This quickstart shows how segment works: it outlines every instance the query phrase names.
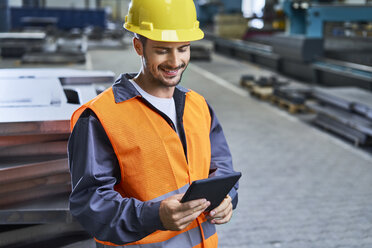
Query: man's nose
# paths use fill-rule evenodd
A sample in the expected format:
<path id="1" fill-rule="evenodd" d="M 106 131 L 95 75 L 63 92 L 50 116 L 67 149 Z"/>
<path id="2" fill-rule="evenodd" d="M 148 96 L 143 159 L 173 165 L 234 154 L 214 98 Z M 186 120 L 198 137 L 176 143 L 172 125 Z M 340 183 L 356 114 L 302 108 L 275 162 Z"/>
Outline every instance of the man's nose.
<path id="1" fill-rule="evenodd" d="M 177 51 L 171 51 L 173 52 L 169 53 L 168 62 L 169 66 L 173 67 L 174 68 L 178 67 L 181 63 L 180 56 Z"/>

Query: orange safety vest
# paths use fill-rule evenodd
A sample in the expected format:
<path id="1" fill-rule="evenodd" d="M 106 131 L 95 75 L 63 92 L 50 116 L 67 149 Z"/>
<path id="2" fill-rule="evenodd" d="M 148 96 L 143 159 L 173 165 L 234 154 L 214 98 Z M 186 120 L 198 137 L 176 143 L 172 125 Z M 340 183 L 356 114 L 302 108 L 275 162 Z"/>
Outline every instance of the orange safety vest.
<path id="1" fill-rule="evenodd" d="M 111 143 L 119 162 L 121 173 L 121 181 L 114 188 L 124 197 L 132 197 L 142 201 L 160 201 L 172 195 L 185 192 L 192 181 L 207 178 L 209 174 L 211 155 L 210 141 L 209 137 L 211 124 L 210 112 L 204 98 L 193 91 L 186 92 L 183 121 L 187 145 L 187 159 L 180 139 L 177 134 L 162 116 L 141 100 L 140 95 L 116 104 L 113 92 L 110 88 L 78 109 L 73 115 L 71 121 L 71 129 L 83 111 L 88 108 L 95 113 L 103 127 Z M 208 222 L 205 215 L 202 214 L 186 228 L 180 231 L 157 231 L 138 241 L 126 244 L 130 247 L 209 247 L 217 247 L 218 240 L 215 226 Z M 121 245 L 95 239 L 97 242 L 107 245 Z"/>

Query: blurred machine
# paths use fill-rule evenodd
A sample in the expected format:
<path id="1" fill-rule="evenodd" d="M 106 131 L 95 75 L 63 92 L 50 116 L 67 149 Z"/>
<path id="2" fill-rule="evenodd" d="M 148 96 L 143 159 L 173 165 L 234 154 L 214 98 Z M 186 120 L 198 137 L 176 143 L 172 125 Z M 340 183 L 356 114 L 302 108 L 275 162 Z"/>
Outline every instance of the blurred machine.
<path id="1" fill-rule="evenodd" d="M 22 57 L 25 53 L 30 52 L 38 52 L 42 51 L 46 40 L 46 36 L 45 32 L 27 32 L 19 33 L 21 32 L 13 33 L 4 32 L 0 34 L 0 55 L 3 57 Z"/>
<path id="2" fill-rule="evenodd" d="M 214 18 L 214 16 L 218 13 L 241 13 L 242 0 L 197 0 L 193 2 L 195 2 L 195 6 L 198 14 L 198 20 L 200 21 L 201 25 L 204 25 L 212 22 Z"/>
<path id="3" fill-rule="evenodd" d="M 362 5 L 338 4 L 337 1 L 327 0 L 328 1 L 316 0 L 311 1 L 309 0 L 285 0 L 283 4 L 283 8 L 289 20 L 290 27 L 288 32 L 292 35 L 301 34 L 313 38 L 323 38 L 324 34 L 324 28 L 328 22 L 372 22 L 372 6 Z"/>
<path id="4" fill-rule="evenodd" d="M 10 15 L 11 25 L 12 29 L 21 29 L 25 27 L 35 26 L 37 23 L 43 25 L 51 24 L 55 25 L 58 29 L 63 30 L 69 30 L 75 28 L 85 28 L 87 25 L 104 28 L 106 24 L 106 12 L 102 9 L 90 10 L 92 9 L 83 9 L 61 8 L 49 8 L 31 7 L 26 6 L 22 7 L 10 7 Z M 55 19 L 53 23 L 47 22 L 54 18 Z"/>
<path id="5" fill-rule="evenodd" d="M 299 37 L 307 42 L 312 42 L 315 47 L 308 51 L 313 55 L 313 59 L 308 61 L 313 62 L 311 72 L 307 71 L 307 74 L 311 74 L 313 81 L 331 86 L 344 85 L 353 85 L 372 90 L 371 80 L 372 52 L 372 27 L 368 27 L 372 22 L 372 5 L 361 5 L 341 4 L 337 1 L 327 0 L 308 1 L 302 0 L 285 0 L 283 6 L 284 10 L 289 20 L 289 35 L 285 36 L 288 41 L 288 46 L 295 39 Z"/>
<path id="6" fill-rule="evenodd" d="M 108 16 L 106 12 L 103 8 L 94 9 L 74 8 L 60 8 L 40 7 L 37 3 L 40 1 L 23 1 L 23 7 L 10 7 L 7 1 L 1 1 L 0 6 L 0 53 L 3 58 L 20 58 L 22 63 L 44 63 L 48 64 L 63 63 L 84 63 L 86 59 L 86 52 L 88 48 L 121 48 L 125 46 L 123 40 L 125 32 L 122 26 L 108 20 Z"/>
<path id="7" fill-rule="evenodd" d="M 340 4 L 330 0 L 325 1 L 295 0 L 285 0 L 282 6 L 287 16 L 289 24 L 288 32 L 280 34 L 256 36 L 244 41 L 239 41 L 217 38 L 214 42 L 215 50 L 230 56 L 236 56 L 266 66 L 284 74 L 306 81 L 328 86 L 355 86 L 366 89 L 372 90 L 372 4 L 360 5 Z"/>
<path id="8" fill-rule="evenodd" d="M 83 63 L 86 59 L 85 57 L 87 49 L 87 38 L 82 34 L 75 35 L 67 34 L 61 37 L 59 37 L 48 35 L 43 31 L 39 31 L 37 32 L 14 32 L 0 33 L 0 55 L 4 58 L 20 58 L 22 63 L 45 63 L 49 64 L 62 63 Z"/>

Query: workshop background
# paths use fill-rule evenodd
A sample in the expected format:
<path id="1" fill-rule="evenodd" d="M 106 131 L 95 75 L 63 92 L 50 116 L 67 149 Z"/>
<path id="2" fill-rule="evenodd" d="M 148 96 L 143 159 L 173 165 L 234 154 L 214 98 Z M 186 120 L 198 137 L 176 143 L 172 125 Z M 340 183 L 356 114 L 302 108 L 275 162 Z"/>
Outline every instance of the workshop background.
<path id="1" fill-rule="evenodd" d="M 203 94 L 213 107 L 222 124 L 232 153 L 235 170 L 242 172 L 239 193 L 239 203 L 229 224 L 218 226 L 219 247 L 288 248 L 372 248 L 372 0 L 195 0 L 198 16 L 205 34 L 204 40 L 191 43 L 191 62 L 180 84 Z M 75 109 L 107 88 L 122 72 L 138 72 L 140 62 L 131 45 L 131 35 L 122 28 L 130 0 L 0 0 L 0 248 L 31 248 L 49 247 L 62 248 L 95 247 L 94 241 L 74 220 L 68 211 L 68 198 L 71 188 L 66 148 L 70 130 L 69 119 Z"/>

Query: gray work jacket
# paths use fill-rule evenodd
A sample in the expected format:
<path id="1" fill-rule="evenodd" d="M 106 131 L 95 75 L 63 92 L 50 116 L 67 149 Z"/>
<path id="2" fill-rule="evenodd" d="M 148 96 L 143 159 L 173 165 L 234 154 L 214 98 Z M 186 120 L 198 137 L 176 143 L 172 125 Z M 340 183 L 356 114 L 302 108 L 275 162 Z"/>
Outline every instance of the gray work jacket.
<path id="1" fill-rule="evenodd" d="M 159 216 L 159 210 L 160 202 L 143 202 L 133 198 L 123 198 L 118 192 L 114 190 L 114 186 L 121 181 L 120 170 L 115 153 L 103 127 L 93 112 L 88 109 L 82 113 L 71 134 L 68 144 L 69 163 L 72 179 L 72 192 L 70 196 L 70 210 L 72 214 L 90 234 L 100 240 L 120 244 L 125 244 L 139 240 L 157 230 L 165 230 Z M 210 134 L 211 152 L 210 177 L 227 174 L 233 172 L 231 155 L 221 126 L 211 107 L 208 104 L 211 117 L 211 127 Z M 134 97 L 140 94 L 127 79 L 134 78 L 134 74 L 122 74 L 112 87 L 116 102 L 121 102 Z M 188 90 L 180 86 L 176 86 L 174 94 L 177 118 L 182 118 L 185 101 L 185 94 Z M 183 127 L 179 125 L 178 129 L 185 153 L 186 155 L 187 145 Z M 238 184 L 236 184 L 229 194 L 233 200 L 233 207 L 236 207 L 238 198 L 237 194 Z M 155 109 L 171 125 L 173 124 L 167 116 L 148 103 L 148 107 Z M 123 116 L 123 118 L 130 118 L 130 116 Z"/>

